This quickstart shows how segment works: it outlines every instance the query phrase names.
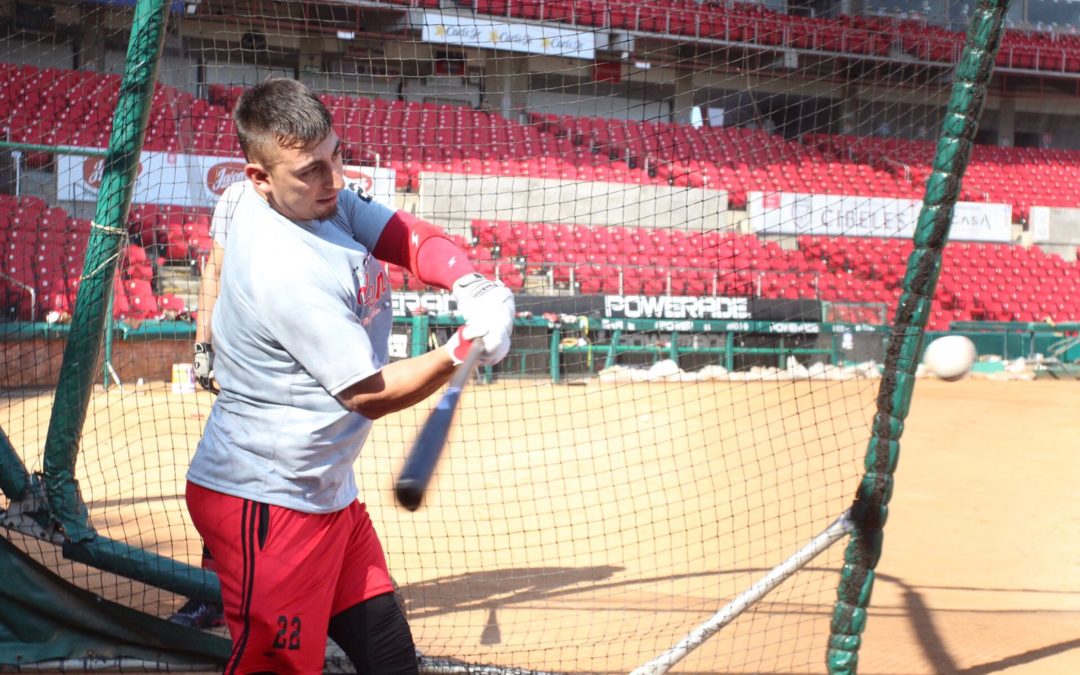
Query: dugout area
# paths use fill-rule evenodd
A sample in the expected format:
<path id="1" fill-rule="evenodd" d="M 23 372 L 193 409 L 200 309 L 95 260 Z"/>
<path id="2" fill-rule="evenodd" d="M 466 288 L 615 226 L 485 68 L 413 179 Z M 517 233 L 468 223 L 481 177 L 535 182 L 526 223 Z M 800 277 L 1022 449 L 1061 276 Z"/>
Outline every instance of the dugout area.
<path id="1" fill-rule="evenodd" d="M 511 355 L 505 362 L 483 372 L 486 380 L 510 378 L 547 379 L 554 383 L 593 376 L 616 365 L 644 370 L 662 360 L 670 360 L 689 373 L 712 365 L 736 372 L 759 368 L 786 369 L 790 357 L 806 368 L 816 363 L 834 365 L 881 364 L 888 333 L 887 325 L 811 320 L 822 308 L 810 301 L 785 319 L 711 320 L 604 317 L 604 312 L 590 310 L 597 303 L 582 299 L 550 305 L 541 299 L 522 298 L 521 308 L 550 306 L 553 311 L 517 319 Z M 108 346 L 94 367 L 101 385 L 109 387 L 141 381 L 160 384 L 171 382 L 173 364 L 187 362 L 194 329 L 189 321 L 151 320 L 134 326 L 115 322 L 105 340 Z M 982 363 L 1026 360 L 1041 370 L 1080 362 L 1076 323 L 959 322 L 949 332 L 929 331 L 926 343 L 943 334 L 961 334 L 973 339 Z M 50 387 L 58 375 L 70 325 L 42 323 L 12 322 L 0 324 L 0 346 L 5 366 L 0 372 L 0 387 L 17 390 Z M 442 343 L 461 324 L 458 315 L 432 312 L 395 317 L 391 347 L 392 359 L 418 355 Z M 112 373 L 104 364 L 107 357 Z"/>

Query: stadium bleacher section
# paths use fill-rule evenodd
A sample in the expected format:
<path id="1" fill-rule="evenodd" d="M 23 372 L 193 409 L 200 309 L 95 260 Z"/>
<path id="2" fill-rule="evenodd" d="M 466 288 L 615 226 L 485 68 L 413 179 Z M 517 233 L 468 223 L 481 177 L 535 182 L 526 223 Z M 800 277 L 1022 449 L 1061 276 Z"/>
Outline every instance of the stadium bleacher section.
<path id="1" fill-rule="evenodd" d="M 474 221 L 471 243 L 460 239 L 483 272 L 500 276 L 509 285 L 520 291 L 526 274 L 548 274 L 555 284 L 582 293 L 600 293 L 753 296 L 790 299 L 816 297 L 825 301 L 894 304 L 911 244 L 904 239 L 802 236 L 793 250 L 751 235 L 499 221 Z M 1016 321 L 1060 320 L 1080 315 L 1080 267 L 1034 248 L 959 242 L 947 252 L 944 271 L 930 322 L 931 329 L 945 329 L 951 321 L 985 320 Z M 51 311 L 70 312 L 78 286 L 90 224 L 36 198 L 0 197 L 0 208 L 11 219 L 3 230 L 5 304 L 25 320 Z M 116 286 L 113 316 L 118 319 L 150 319 L 185 311 L 177 296 L 153 292 L 153 266 L 170 258 L 191 259 L 208 243 L 208 214 L 138 204 L 132 211 L 132 236 Z M 394 287 L 418 291 L 426 288 L 397 267 L 390 269 Z M 37 306 L 31 308 L 26 291 L 11 281 L 35 289 Z M 146 246 L 166 253 L 158 260 L 149 258 Z"/>
<path id="2" fill-rule="evenodd" d="M 660 184 L 727 191 L 732 209 L 744 208 L 749 190 L 920 199 L 934 146 L 928 142 L 818 134 L 790 140 L 761 130 L 705 127 L 533 113 L 521 122 L 462 106 L 325 95 L 351 163 L 381 163 L 396 169 L 398 190 L 417 190 L 423 172 L 547 177 L 565 180 Z M 553 283 L 582 293 L 721 294 L 890 304 L 896 300 L 906 244 L 898 240 L 800 236 L 793 251 L 755 236 L 561 224 L 476 221 L 468 244 L 480 267 L 521 290 L 528 275 L 547 274 Z M 971 281 L 960 284 L 942 281 L 930 326 L 943 329 L 952 320 L 1033 320 L 1075 318 L 1080 310 L 1070 299 L 1077 296 L 1078 266 L 1032 248 L 960 243 L 946 260 Z M 4 305 L 20 318 L 71 310 L 89 225 L 32 197 L 3 197 Z M 101 148 L 107 141 L 119 77 L 21 65 L 0 64 L 0 115 L 13 131 L 11 141 Z M 177 296 L 154 293 L 154 265 L 198 261 L 209 249 L 209 210 L 137 203 L 130 212 L 131 241 L 117 286 L 114 316 L 141 320 L 185 311 Z M 1080 207 L 1075 185 L 1080 175 L 1080 152 L 977 146 L 965 179 L 962 200 L 1011 203 L 1015 217 L 1024 218 L 1032 205 Z M 230 111 L 240 88 L 211 86 L 207 100 L 159 84 L 150 115 L 146 149 L 239 157 Z M 414 288 L 417 283 L 395 268 L 391 278 L 399 287 Z M 46 166 L 49 156 L 30 152 L 28 166 Z M 25 286 L 35 290 L 36 303 L 31 308 Z"/>
<path id="3" fill-rule="evenodd" d="M 473 221 L 474 256 L 495 266 L 517 264 L 529 273 L 549 272 L 554 282 L 587 293 L 602 293 L 751 296 L 792 299 L 816 297 L 821 300 L 894 305 L 900 294 L 900 284 L 912 244 L 909 240 L 871 237 L 798 236 L 797 248 L 788 250 L 752 235 L 710 232 L 706 233 L 630 228 L 496 221 Z M 945 330 L 951 321 L 1030 321 L 1057 320 L 1080 315 L 1080 266 L 1034 248 L 995 244 L 956 242 L 946 253 L 941 281 L 928 325 L 931 330 Z M 876 310 L 868 306 L 866 313 L 849 317 L 854 320 L 870 320 Z"/>
<path id="4" fill-rule="evenodd" d="M 755 3 L 735 3 L 691 0 L 668 0 L 647 4 L 631 0 L 473 0 L 459 3 L 463 7 L 472 7 L 477 13 L 517 19 L 553 21 L 595 28 L 600 27 L 726 42 L 810 50 L 826 53 L 884 57 L 902 55 L 929 62 L 955 63 L 964 42 L 964 34 L 911 19 L 871 16 L 806 17 L 774 11 Z M 1011 30 L 1005 34 L 996 62 L 998 67 L 1051 72 L 1080 72 L 1080 36 Z M 438 0 L 390 0 L 394 4 L 435 9 L 440 7 Z"/>
<path id="5" fill-rule="evenodd" d="M 976 145 L 964 176 L 961 198 L 968 201 L 1010 203 L 1016 218 L 1026 219 L 1031 206 L 1078 207 L 1078 195 L 1076 186 L 1080 181 L 1080 151 L 1055 149 L 1011 148 Z M 858 165 L 880 166 L 885 163 L 910 176 L 910 184 L 918 187 L 919 195 L 927 177 L 936 144 L 926 141 L 826 135 L 813 135 L 803 139 L 807 144 L 818 147 L 823 154 L 844 157 Z"/>
<path id="6" fill-rule="evenodd" d="M 369 164 L 378 162 L 396 169 L 399 189 L 417 189 L 421 172 L 535 176 L 575 180 L 665 184 L 728 190 L 733 207 L 743 206 L 748 189 L 920 199 L 934 145 L 928 142 L 810 134 L 791 140 L 761 130 L 707 127 L 532 113 L 525 125 L 496 114 L 459 106 L 326 95 L 325 99 L 342 134 L 348 161 Z M 109 115 L 119 84 L 115 76 L 7 65 L 0 68 L 5 81 L 0 94 L 0 117 L 11 121 L 12 141 L 103 147 L 112 124 Z M 1080 207 L 1080 197 L 1068 187 L 1080 173 L 1080 151 L 977 146 L 965 182 L 964 200 L 1012 203 L 1016 215 L 1024 218 L 1030 205 Z M 145 149 L 240 157 L 229 109 L 241 90 L 234 87 L 212 87 L 208 101 L 161 85 L 155 93 Z M 32 158 L 40 164 L 46 157 L 38 152 Z M 76 113 L 60 113 L 72 104 Z"/>
<path id="7" fill-rule="evenodd" d="M 755 129 L 715 128 L 533 113 L 524 125 L 491 113 L 458 106 L 327 95 L 325 99 L 341 131 L 349 161 L 368 163 L 377 160 L 398 170 L 398 188 L 417 188 L 420 171 L 528 175 L 579 180 L 645 183 L 653 182 L 728 190 L 735 206 L 743 205 L 747 189 L 919 198 L 934 146 L 929 142 L 809 134 L 796 141 Z M 103 147 L 112 124 L 108 113 L 117 94 L 118 77 L 8 65 L 0 67 L 5 83 L 0 93 L 0 115 L 11 122 L 12 141 Z M 1041 205 L 1078 207 L 1080 202 L 1065 183 L 1080 174 L 1080 151 L 978 146 L 964 184 L 966 200 L 1010 202 L 1021 217 L 1035 200 Z M 239 88 L 212 87 L 209 101 L 161 85 L 156 92 L 145 149 L 240 156 L 229 112 Z M 104 112 L 89 115 L 90 108 Z"/>
<path id="8" fill-rule="evenodd" d="M 90 220 L 70 217 L 63 208 L 49 206 L 37 197 L 0 195 L 0 219 L 4 220 L 0 235 L 3 257 L 0 279 L 0 292 L 7 319 L 43 320 L 49 312 L 71 313 L 82 274 L 84 257 L 90 233 Z M 190 262 L 208 242 L 208 216 L 189 210 L 182 212 L 152 205 L 137 205 L 132 208 L 131 243 L 124 247 L 122 264 L 114 285 L 113 316 L 117 319 L 151 319 L 178 315 L 186 310 L 181 299 L 172 294 L 156 292 L 153 287 L 154 269 L 171 257 L 183 262 Z M 164 256 L 150 258 L 147 247 L 152 251 L 161 250 Z"/>

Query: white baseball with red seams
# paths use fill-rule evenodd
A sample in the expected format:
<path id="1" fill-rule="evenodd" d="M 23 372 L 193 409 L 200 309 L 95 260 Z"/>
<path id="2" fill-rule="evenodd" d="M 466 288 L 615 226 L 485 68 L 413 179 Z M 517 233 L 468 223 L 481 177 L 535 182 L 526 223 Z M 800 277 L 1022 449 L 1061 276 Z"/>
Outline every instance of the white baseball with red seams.
<path id="1" fill-rule="evenodd" d="M 973 341 L 962 335 L 948 335 L 936 339 L 926 348 L 923 358 L 923 363 L 929 371 L 945 381 L 955 381 L 963 378 L 969 373 L 977 355 L 977 351 Z"/>

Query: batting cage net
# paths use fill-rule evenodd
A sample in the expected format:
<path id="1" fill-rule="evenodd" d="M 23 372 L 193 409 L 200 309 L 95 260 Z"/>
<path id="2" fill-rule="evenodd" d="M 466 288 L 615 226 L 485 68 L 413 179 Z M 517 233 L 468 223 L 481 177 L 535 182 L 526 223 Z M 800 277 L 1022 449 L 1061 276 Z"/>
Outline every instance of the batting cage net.
<path id="1" fill-rule="evenodd" d="M 377 421 L 355 470 L 378 531 L 426 669 L 448 671 L 629 672 L 666 651 L 828 527 L 850 504 L 860 483 L 883 357 L 968 17 L 908 12 L 905 3 L 868 3 L 855 15 L 846 3 L 517 0 L 374 2 L 5 2 L 0 67 L 3 358 L 0 395 L 6 565 L 16 601 L 0 612 L 0 663 L 125 664 L 165 668 L 219 668 L 230 650 L 223 627 L 200 632 L 166 621 L 190 599 L 216 599 L 216 578 L 201 569 L 202 545 L 184 506 L 185 473 L 216 397 L 196 384 L 191 364 L 197 323 L 209 315 L 198 294 L 214 252 L 212 211 L 228 185 L 246 178 L 231 111 L 243 90 L 272 76 L 300 79 L 326 103 L 342 142 L 347 188 L 444 228 L 481 273 L 513 289 L 518 315 L 510 355 L 497 366 L 481 368 L 466 389 L 434 482 L 415 513 L 395 506 L 392 481 L 435 399 Z M 672 667 L 677 672 L 797 673 L 822 671 L 844 551 L 838 546 L 819 555 Z M 1023 203 L 1002 201 L 992 182 L 992 148 L 979 148 L 952 227 L 965 252 L 944 265 L 1027 265 L 1002 246 Z M 386 266 L 394 291 L 391 357 L 413 357 L 445 342 L 461 320 L 450 297 L 397 266 Z M 925 319 L 932 330 L 958 319 L 1008 318 L 1024 310 L 1003 298 L 963 307 L 956 288 L 943 286 Z M 331 647 L 327 669 L 348 668 Z"/>

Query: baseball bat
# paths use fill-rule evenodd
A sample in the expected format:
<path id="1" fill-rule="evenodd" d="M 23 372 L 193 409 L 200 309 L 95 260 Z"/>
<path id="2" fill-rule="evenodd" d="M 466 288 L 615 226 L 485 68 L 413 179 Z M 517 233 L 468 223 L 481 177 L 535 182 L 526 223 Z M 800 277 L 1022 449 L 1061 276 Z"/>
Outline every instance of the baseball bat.
<path id="1" fill-rule="evenodd" d="M 458 366 L 445 391 L 425 422 L 412 446 L 395 484 L 395 494 L 399 503 L 411 512 L 419 507 L 447 439 L 450 427 L 463 389 L 483 352 L 482 340 L 474 340 L 464 361 Z"/>

